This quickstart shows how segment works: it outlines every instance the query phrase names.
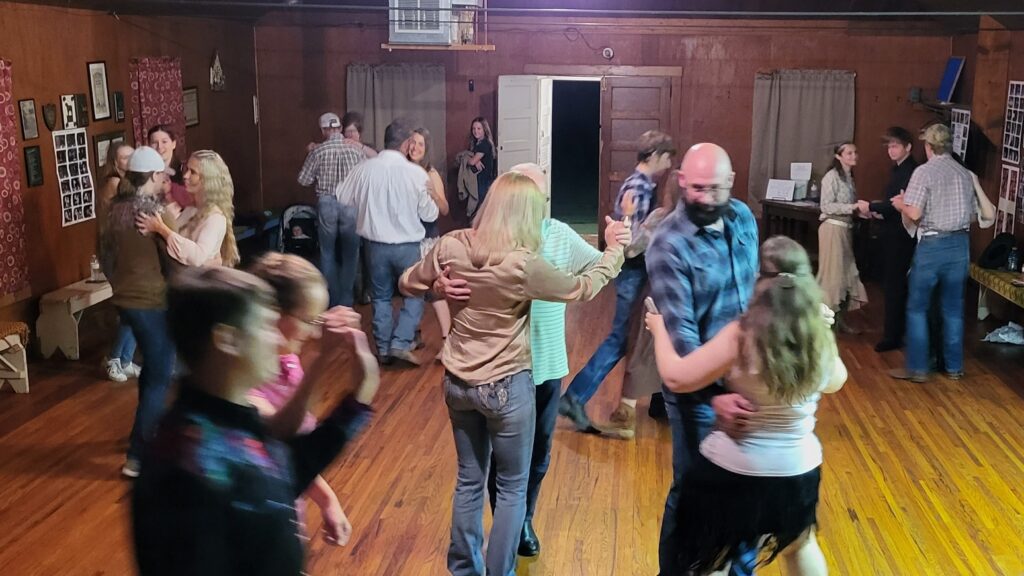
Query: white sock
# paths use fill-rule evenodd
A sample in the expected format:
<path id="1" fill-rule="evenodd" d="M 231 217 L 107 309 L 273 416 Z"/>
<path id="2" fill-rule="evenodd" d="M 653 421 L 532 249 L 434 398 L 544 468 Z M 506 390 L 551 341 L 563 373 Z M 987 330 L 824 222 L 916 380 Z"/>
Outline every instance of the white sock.
<path id="1" fill-rule="evenodd" d="M 623 398 L 619 401 L 623 404 L 635 409 L 637 404 L 637 400 L 636 399 L 628 398 Z"/>

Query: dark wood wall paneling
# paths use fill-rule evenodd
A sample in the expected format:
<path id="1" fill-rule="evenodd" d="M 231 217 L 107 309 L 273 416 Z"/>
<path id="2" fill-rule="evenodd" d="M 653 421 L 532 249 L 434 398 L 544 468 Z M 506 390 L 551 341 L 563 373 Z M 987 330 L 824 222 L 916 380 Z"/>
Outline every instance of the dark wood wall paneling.
<path id="1" fill-rule="evenodd" d="M 584 37 L 579 39 L 568 21 L 492 17 L 491 39 L 498 49 L 493 53 L 384 51 L 379 47 L 388 37 L 382 22 L 374 15 L 328 22 L 270 15 L 257 27 L 256 38 L 264 119 L 262 128 L 267 206 L 279 206 L 311 200 L 311 193 L 298 187 L 294 180 L 305 153 L 305 144 L 317 135 L 316 117 L 326 109 L 344 111 L 346 66 L 350 63 L 427 62 L 445 64 L 448 76 L 447 142 L 449 160 L 462 148 L 472 118 L 479 115 L 495 119 L 497 76 L 523 73 L 526 65 L 551 64 L 646 66 L 682 66 L 682 117 L 674 134 L 684 147 L 707 139 L 722 144 L 732 155 L 737 174 L 736 196 L 746 197 L 750 149 L 754 76 L 757 71 L 778 68 L 850 69 L 857 72 L 856 138 L 862 151 L 857 188 L 867 198 L 879 197 L 890 167 L 879 137 L 890 124 L 901 124 L 915 131 L 932 115 L 907 103 L 910 87 L 922 87 L 934 93 L 953 45 L 974 51 L 976 37 L 971 35 L 953 42 L 947 33 L 900 35 L 898 23 L 874 32 L 859 26 L 854 32 L 843 22 L 708 21 L 620 23 L 616 26 L 580 27 Z M 609 63 L 600 56 L 600 48 L 611 45 L 616 55 Z M 468 80 L 474 80 L 475 92 L 468 92 Z"/>
<path id="2" fill-rule="evenodd" d="M 25 143 L 18 137 L 18 147 L 39 145 L 44 167 L 44 186 L 23 189 L 30 279 L 34 298 L 0 310 L 0 318 L 30 321 L 35 317 L 34 302 L 38 296 L 87 276 L 90 256 L 96 251 L 97 228 L 94 220 L 62 229 L 52 138 L 42 119 L 42 104 L 59 102 L 60 94 L 89 93 L 86 62 L 101 60 L 106 62 L 109 90 L 124 92 L 128 108 L 128 66 L 130 58 L 145 56 L 177 56 L 182 58 L 183 85 L 199 87 L 200 124 L 187 130 L 188 149 L 211 148 L 221 153 L 231 168 L 236 187 L 236 204 L 240 210 L 258 209 L 260 202 L 258 135 L 253 121 L 252 97 L 256 90 L 252 26 L 244 23 L 180 17 L 154 17 L 122 16 L 120 20 L 103 13 L 0 2 L 0 55 L 13 63 L 14 100 L 32 98 L 36 102 L 40 138 Z M 209 69 L 215 50 L 219 50 L 227 78 L 227 91 L 213 94 L 209 89 Z M 91 136 L 123 129 L 132 141 L 130 117 L 123 123 L 106 120 L 94 123 L 89 116 L 90 158 L 95 155 Z"/>

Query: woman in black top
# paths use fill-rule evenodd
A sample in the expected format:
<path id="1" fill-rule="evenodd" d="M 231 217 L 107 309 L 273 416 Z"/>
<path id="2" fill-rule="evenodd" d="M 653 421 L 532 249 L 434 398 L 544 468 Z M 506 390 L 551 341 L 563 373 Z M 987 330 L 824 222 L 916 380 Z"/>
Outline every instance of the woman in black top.
<path id="1" fill-rule="evenodd" d="M 473 168 L 477 178 L 477 185 L 479 201 L 477 205 L 482 207 L 487 191 L 496 177 L 496 155 L 492 132 L 488 122 L 482 117 L 477 117 L 471 122 L 470 143 L 469 148 L 474 154 L 469 163 Z"/>

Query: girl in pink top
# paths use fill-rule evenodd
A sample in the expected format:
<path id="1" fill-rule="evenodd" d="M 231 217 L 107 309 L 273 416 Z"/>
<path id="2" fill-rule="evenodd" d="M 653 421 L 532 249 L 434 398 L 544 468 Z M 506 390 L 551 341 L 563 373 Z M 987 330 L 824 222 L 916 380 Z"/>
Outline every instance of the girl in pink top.
<path id="1" fill-rule="evenodd" d="M 327 307 L 328 296 L 326 283 L 319 271 L 309 262 L 297 256 L 278 253 L 268 253 L 255 262 L 250 272 L 270 284 L 277 293 L 280 316 L 278 327 L 285 341 L 279 352 L 281 367 L 279 378 L 253 390 L 249 395 L 249 400 L 265 418 L 283 409 L 298 394 L 304 393 L 302 385 L 304 373 L 299 357 L 304 344 L 319 332 L 318 318 Z M 325 540 L 330 544 L 345 545 L 349 540 L 352 528 L 333 490 L 322 476 L 318 476 L 305 493 L 320 509 L 324 524 Z M 378 368 L 367 343 L 365 333 L 352 331 L 355 347 L 366 378 L 378 378 Z M 316 418 L 307 410 L 297 431 L 298 435 L 308 433 L 316 426 Z M 303 524 L 302 502 L 296 502 L 301 525 Z M 312 405 L 316 399 L 308 398 L 305 405 Z"/>

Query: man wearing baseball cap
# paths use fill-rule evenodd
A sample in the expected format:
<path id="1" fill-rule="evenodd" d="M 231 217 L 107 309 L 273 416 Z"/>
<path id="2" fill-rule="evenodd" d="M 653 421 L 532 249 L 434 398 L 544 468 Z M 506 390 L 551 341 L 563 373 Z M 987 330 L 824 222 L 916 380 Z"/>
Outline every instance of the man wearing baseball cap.
<path id="1" fill-rule="evenodd" d="M 343 182 L 353 168 L 367 157 L 362 147 L 344 139 L 342 122 L 336 114 L 327 112 L 320 116 L 319 125 L 325 140 L 311 148 L 298 176 L 298 182 L 304 186 L 315 185 L 319 218 L 318 231 L 320 250 L 320 268 L 328 283 L 330 306 L 352 306 L 360 240 L 355 227 L 356 220 L 354 210 L 339 204 L 334 193 L 338 185 Z"/>
<path id="2" fill-rule="evenodd" d="M 161 415 L 171 380 L 174 352 L 167 330 L 166 299 L 166 276 L 171 265 L 163 239 L 157 235 L 141 235 L 136 228 L 136 217 L 140 214 L 159 214 L 170 229 L 176 229 L 174 218 L 161 206 L 160 192 L 168 180 L 163 159 L 153 148 L 143 146 L 136 149 L 129 160 L 126 173 L 119 185 L 119 193 L 112 199 L 108 210 L 100 210 L 100 251 L 102 263 L 113 292 L 111 301 L 116 307 L 122 324 L 131 328 L 143 357 L 143 364 L 139 379 L 139 399 L 122 474 L 132 479 L 139 475 L 140 459 Z"/>
<path id="3" fill-rule="evenodd" d="M 925 128 L 921 136 L 928 161 L 914 171 L 905 193 L 894 197 L 892 203 L 910 229 L 916 226 L 917 245 L 909 273 L 906 330 L 906 368 L 890 371 L 891 377 L 919 382 L 927 381 L 929 364 L 928 310 L 934 293 L 941 309 L 944 368 L 947 377 L 956 381 L 963 376 L 964 295 L 969 263 L 969 228 L 975 208 L 974 184 L 971 173 L 950 156 L 952 140 L 949 128 L 939 123 Z"/>

